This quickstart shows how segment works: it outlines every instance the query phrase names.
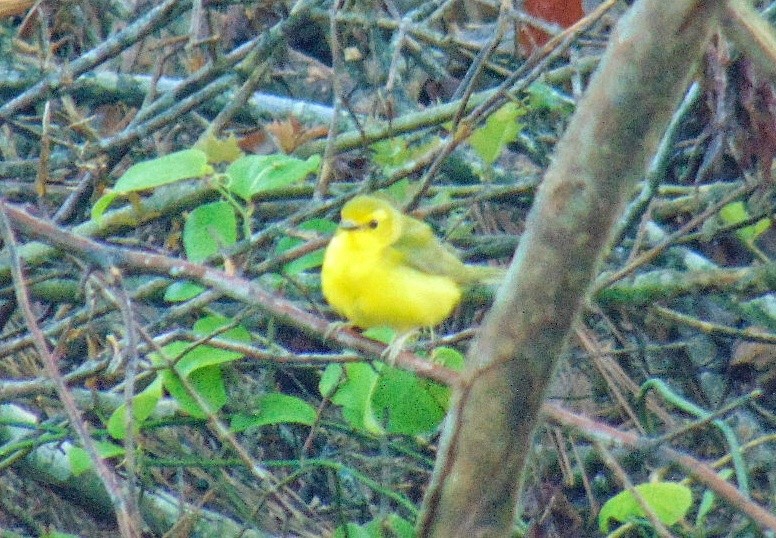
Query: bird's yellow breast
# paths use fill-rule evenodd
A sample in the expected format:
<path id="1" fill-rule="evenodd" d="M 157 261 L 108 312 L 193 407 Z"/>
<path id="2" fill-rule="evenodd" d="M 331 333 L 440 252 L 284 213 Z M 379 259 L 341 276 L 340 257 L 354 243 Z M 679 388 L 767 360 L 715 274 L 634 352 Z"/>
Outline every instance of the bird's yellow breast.
<path id="1" fill-rule="evenodd" d="M 369 233 L 375 230 L 366 229 L 362 230 L 340 230 L 326 249 L 322 271 L 322 288 L 325 298 L 335 310 L 356 325 L 363 328 L 386 326 L 400 332 L 437 325 L 451 314 L 461 297 L 461 287 L 449 276 L 425 273 L 405 263 L 402 254 Z"/>

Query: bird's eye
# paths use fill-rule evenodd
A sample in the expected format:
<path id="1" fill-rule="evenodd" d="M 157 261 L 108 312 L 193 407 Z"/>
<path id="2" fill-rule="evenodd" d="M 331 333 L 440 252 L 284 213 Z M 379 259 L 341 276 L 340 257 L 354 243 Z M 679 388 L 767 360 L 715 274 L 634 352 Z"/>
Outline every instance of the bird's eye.
<path id="1" fill-rule="evenodd" d="M 378 222 L 376 219 L 373 219 L 368 222 L 368 227 L 372 229 L 376 229 L 377 228 L 379 223 Z"/>

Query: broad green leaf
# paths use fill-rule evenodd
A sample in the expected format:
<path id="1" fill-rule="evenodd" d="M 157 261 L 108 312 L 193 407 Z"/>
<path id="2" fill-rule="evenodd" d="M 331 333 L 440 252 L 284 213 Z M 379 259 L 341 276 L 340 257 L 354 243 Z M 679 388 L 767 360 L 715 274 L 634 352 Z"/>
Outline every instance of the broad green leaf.
<path id="1" fill-rule="evenodd" d="M 133 421 L 138 430 L 142 424 L 153 412 L 162 396 L 162 380 L 158 377 L 147 387 L 133 398 Z M 124 439 L 126 435 L 126 404 L 121 404 L 110 416 L 106 427 L 110 436 L 119 440 Z"/>
<path id="2" fill-rule="evenodd" d="M 373 327 L 368 329 L 367 329 L 362 332 L 363 336 L 371 339 L 376 340 L 385 344 L 390 344 L 397 334 L 394 330 L 387 327 Z"/>
<path id="3" fill-rule="evenodd" d="M 193 331 L 200 336 L 208 336 L 231 324 L 231 320 L 224 316 L 212 314 L 204 317 L 198 320 L 193 326 Z M 243 326 L 238 324 L 218 334 L 218 338 L 235 341 L 241 343 L 247 343 L 251 341 L 251 336 L 249 331 Z"/>
<path id="4" fill-rule="evenodd" d="M 767 218 L 762 218 L 754 224 L 739 231 L 739 237 L 746 241 L 754 241 L 771 227 L 772 223 L 771 219 Z"/>
<path id="5" fill-rule="evenodd" d="M 282 270 L 283 274 L 290 276 L 296 275 L 305 271 L 319 267 L 322 265 L 324 256 L 324 249 L 319 249 L 304 255 L 284 265 Z"/>
<path id="6" fill-rule="evenodd" d="M 296 423 L 310 426 L 314 424 L 317 416 L 315 408 L 303 400 L 299 398 L 278 393 L 272 393 L 261 397 L 258 402 L 259 412 L 251 415 L 238 414 L 231 419 L 231 429 L 236 432 L 240 432 L 252 426 L 261 426 L 285 423 Z"/>
<path id="7" fill-rule="evenodd" d="M 331 399 L 334 404 L 342 407 L 343 415 L 351 426 L 375 435 L 382 435 L 384 432 L 375 415 L 371 403 L 371 399 L 379 378 L 378 374 L 369 363 L 354 363 L 345 365 L 345 379 Z"/>
<path id="8" fill-rule="evenodd" d="M 185 341 L 174 341 L 162 347 L 164 358 L 172 360 L 177 358 L 176 371 L 185 377 L 200 368 L 218 365 L 240 359 L 243 355 L 238 352 L 219 348 L 205 344 L 201 344 L 191 349 L 191 342 Z M 198 320 L 193 327 L 194 333 L 203 337 L 212 335 L 217 331 L 229 324 L 228 318 L 216 315 L 211 315 Z M 231 340 L 240 343 L 250 342 L 250 334 L 241 324 L 215 335 L 218 339 Z M 150 357 L 153 364 L 157 366 L 166 366 L 167 364 L 159 354 L 153 352 Z M 183 356 L 179 357 L 183 352 Z"/>
<path id="9" fill-rule="evenodd" d="M 332 363 L 325 368 L 318 385 L 319 391 L 323 398 L 331 397 L 334 391 L 337 387 L 342 377 L 344 370 L 341 364 L 336 363 Z"/>
<path id="10" fill-rule="evenodd" d="M 71 449 L 68 453 L 68 460 L 72 474 L 77 477 L 93 467 L 92 462 L 86 450 L 76 446 Z"/>
<path id="11" fill-rule="evenodd" d="M 375 434 L 382 433 L 385 429 L 391 433 L 412 435 L 432 432 L 444 417 L 449 398 L 449 389 L 436 383 L 420 379 L 411 373 L 381 364 L 375 367 L 362 363 L 344 366 L 345 378 L 332 398 L 332 402 L 343 407 L 343 414 L 352 426 Z M 395 332 L 386 328 L 371 328 L 362 333 L 367 337 L 388 343 L 394 338 Z M 322 393 L 328 394 L 339 379 L 340 370 L 327 369 L 321 382 Z"/>
<path id="12" fill-rule="evenodd" d="M 339 224 L 329 219 L 319 218 L 313 218 L 300 223 L 298 227 L 301 230 L 313 232 L 317 232 L 324 235 L 331 234 L 335 232 Z"/>
<path id="13" fill-rule="evenodd" d="M 168 302 L 183 302 L 191 299 L 197 296 L 201 293 L 206 290 L 206 288 L 190 281 L 176 281 L 165 289 L 164 300 Z"/>
<path id="14" fill-rule="evenodd" d="M 671 526 L 686 515 L 692 503 L 692 494 L 689 488 L 679 483 L 673 482 L 656 482 L 637 485 L 635 488 L 653 510 L 663 524 Z M 646 517 L 643 510 L 630 491 L 626 490 L 609 499 L 603 506 L 599 514 L 599 529 L 605 533 L 609 533 L 609 520 L 613 519 L 619 522 L 626 522 L 638 518 Z"/>
<path id="15" fill-rule="evenodd" d="M 324 253 L 324 249 L 318 249 L 283 265 L 283 273 L 290 276 L 298 274 L 309 269 L 320 267 L 322 264 Z M 326 235 L 334 233 L 338 225 L 329 219 L 312 219 L 299 224 L 299 230 L 319 232 Z M 287 251 L 302 245 L 304 241 L 298 237 L 284 236 L 278 240 L 275 250 L 275 254 L 279 255 Z"/>
<path id="16" fill-rule="evenodd" d="M 408 161 L 411 157 L 408 150 L 408 145 L 406 139 L 402 137 L 387 138 L 374 143 L 370 147 L 372 154 L 372 161 L 384 168 L 393 167 L 403 164 Z"/>
<path id="17" fill-rule="evenodd" d="M 720 209 L 719 214 L 722 219 L 726 224 L 733 225 L 743 221 L 749 218 L 749 214 L 743 201 L 735 201 L 737 202 L 732 202 L 724 206 Z"/>
<path id="18" fill-rule="evenodd" d="M 155 188 L 167 184 L 187 179 L 202 177 L 212 172 L 212 168 L 207 163 L 207 155 L 199 149 L 187 149 L 149 160 L 137 163 L 129 168 L 115 184 L 113 191 L 117 193 L 135 192 Z"/>
<path id="19" fill-rule="evenodd" d="M 509 102 L 490 115 L 483 126 L 475 130 L 469 140 L 470 145 L 486 163 L 491 164 L 496 160 L 506 145 L 516 140 L 523 126 L 518 119 L 525 114 L 525 109 L 513 102 Z"/>
<path id="20" fill-rule="evenodd" d="M 243 356 L 241 353 L 212 346 L 202 344 L 186 352 L 178 361 L 176 365 L 176 370 L 184 377 L 201 368 L 216 366 L 221 364 L 238 360 Z M 167 357 L 174 358 L 182 353 L 191 346 L 191 342 L 177 341 L 166 345 L 162 349 Z M 151 360 L 158 359 L 154 353 Z M 164 365 L 160 361 L 159 365 Z"/>
<path id="21" fill-rule="evenodd" d="M 463 370 L 465 359 L 463 355 L 456 349 L 444 346 L 440 346 L 433 349 L 431 356 L 432 361 L 459 372 Z"/>
<path id="22" fill-rule="evenodd" d="M 417 191 L 419 186 L 418 182 L 412 183 L 407 179 L 405 177 L 404 179 L 397 181 L 381 191 L 387 194 L 391 198 L 395 200 L 405 202 L 410 200 Z"/>
<path id="23" fill-rule="evenodd" d="M 210 411 L 215 412 L 221 409 L 228 399 L 220 368 L 219 366 L 205 366 L 197 369 L 189 374 L 187 378 L 193 389 L 207 404 Z M 177 374 L 168 369 L 161 372 L 165 388 L 176 401 L 184 412 L 196 418 L 207 418 L 207 413 L 197 404 L 195 399 L 187 391 Z"/>
<path id="24" fill-rule="evenodd" d="M 334 538 L 413 538 L 416 536 L 414 525 L 408 521 L 393 513 L 384 516 L 375 518 L 363 525 L 358 525 L 354 523 L 349 523 L 336 529 L 333 535 Z"/>
<path id="25" fill-rule="evenodd" d="M 251 155 L 240 158 L 229 166 L 226 171 L 229 180 L 227 184 L 228 189 L 248 202 L 255 195 L 261 192 L 283 188 L 303 180 L 310 174 L 317 173 L 320 163 L 320 155 L 314 155 L 305 160 L 300 159 L 283 154 L 275 154 L 271 155 Z"/>
<path id="26" fill-rule="evenodd" d="M 206 413 L 186 390 L 180 378 L 187 378 L 198 394 L 207 401 L 212 411 L 218 411 L 226 402 L 227 396 L 220 369 L 221 364 L 234 361 L 244 357 L 241 353 L 204 344 L 199 345 L 192 349 L 189 341 L 175 341 L 163 346 L 162 351 L 167 359 L 178 359 L 175 365 L 175 371 L 168 369 L 162 371 L 162 377 L 165 389 L 176 399 L 182 410 L 191 415 L 200 418 L 206 418 Z M 229 319 L 222 316 L 210 315 L 199 320 L 194 324 L 193 331 L 199 336 L 208 336 L 229 324 Z M 250 335 L 244 327 L 238 325 L 216 335 L 220 339 L 232 340 L 243 343 L 250 341 Z M 150 354 L 151 362 L 159 367 L 167 364 L 159 354 Z"/>
<path id="27" fill-rule="evenodd" d="M 441 365 L 459 372 L 463 370 L 465 360 L 463 355 L 455 349 L 443 346 L 434 349 L 431 354 L 430 360 Z M 441 409 L 448 411 L 451 392 L 450 388 L 437 382 L 425 379 L 419 379 L 420 384 L 430 395 Z"/>
<path id="28" fill-rule="evenodd" d="M 375 368 L 366 363 L 357 363 L 344 366 L 345 377 L 330 400 L 343 408 L 343 416 L 354 427 L 376 435 L 386 432 L 410 435 L 427 433 L 433 431 L 444 417 L 449 393 L 445 388 L 421 379 L 409 372 L 379 364 Z M 338 378 L 333 371 L 324 375 L 326 382 L 322 379 L 322 388 L 328 392 L 332 389 Z"/>
<path id="29" fill-rule="evenodd" d="M 380 372 L 380 376 L 373 392 L 371 406 L 374 414 L 389 433 L 409 435 L 417 435 L 432 432 L 437 428 L 445 415 L 445 410 L 428 389 L 427 385 L 414 374 L 400 369 L 389 367 L 383 367 Z"/>
<path id="30" fill-rule="evenodd" d="M 85 449 L 78 447 L 73 447 L 68 453 L 68 458 L 73 476 L 79 476 L 84 472 L 91 469 L 94 466 Z M 95 441 L 95 447 L 98 453 L 102 458 L 107 459 L 123 456 L 125 452 L 123 447 L 107 441 Z"/>
<path id="31" fill-rule="evenodd" d="M 237 222 L 234 209 L 228 202 L 220 201 L 201 205 L 194 209 L 188 216 L 185 223 L 183 233 L 183 243 L 187 258 L 193 262 L 198 263 L 221 252 L 223 248 L 235 244 L 237 237 Z"/>

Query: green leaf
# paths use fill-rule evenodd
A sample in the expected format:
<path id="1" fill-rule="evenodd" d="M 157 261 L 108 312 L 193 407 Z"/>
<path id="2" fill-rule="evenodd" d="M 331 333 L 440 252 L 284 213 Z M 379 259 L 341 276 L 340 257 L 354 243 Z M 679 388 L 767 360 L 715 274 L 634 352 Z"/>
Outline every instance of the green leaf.
<path id="1" fill-rule="evenodd" d="M 440 146 L 441 140 L 439 137 L 435 136 L 423 143 L 416 143 L 410 144 L 406 137 L 396 137 L 375 142 L 369 147 L 372 151 L 372 158 L 373 162 L 381 167 L 383 174 L 388 175 Z"/>
<path id="2" fill-rule="evenodd" d="M 394 137 L 375 142 L 370 147 L 373 162 L 384 168 L 394 167 L 403 164 L 409 160 L 411 156 L 408 150 L 408 144 L 406 139 L 402 137 Z"/>
<path id="3" fill-rule="evenodd" d="M 112 191 L 108 191 L 100 197 L 94 204 L 91 210 L 91 219 L 98 222 L 112 203 L 119 195 L 119 193 Z"/>
<path id="4" fill-rule="evenodd" d="M 358 525 L 354 523 L 349 523 L 344 526 L 338 527 L 333 534 L 333 538 L 415 538 L 416 534 L 413 524 L 397 515 L 393 513 L 384 516 L 375 518 L 363 525 Z"/>
<path id="5" fill-rule="evenodd" d="M 207 415 L 185 388 L 180 378 L 187 378 L 197 393 L 207 401 L 211 410 L 215 412 L 225 404 L 227 399 L 226 391 L 222 378 L 220 366 L 225 363 L 234 361 L 243 357 L 242 353 L 203 344 L 190 349 L 192 343 L 184 341 L 174 341 L 162 347 L 163 355 L 168 359 L 179 357 L 175 365 L 175 371 L 168 369 L 162 370 L 162 378 L 165 388 L 177 401 L 184 412 L 199 418 L 205 418 Z M 230 324 L 230 320 L 224 316 L 210 315 L 199 320 L 194 324 L 193 331 L 199 336 L 209 336 Z M 232 340 L 241 343 L 250 342 L 250 333 L 243 327 L 238 325 L 216 335 L 219 339 Z M 149 356 L 153 364 L 164 367 L 167 363 L 160 354 L 154 353 Z"/>
<path id="6" fill-rule="evenodd" d="M 93 467 L 92 462 L 86 450 L 75 445 L 68 453 L 68 459 L 71 471 L 74 476 L 79 476 Z"/>
<path id="7" fill-rule="evenodd" d="M 73 476 L 79 476 L 84 472 L 91 469 L 94 465 L 85 449 L 75 446 L 68 453 L 68 458 Z M 123 456 L 125 452 L 124 448 L 111 442 L 103 441 L 95 441 L 94 443 L 98 453 L 102 458 L 107 459 Z"/>
<path id="8" fill-rule="evenodd" d="M 197 296 L 207 289 L 206 288 L 190 281 L 176 281 L 165 289 L 164 300 L 168 302 L 182 302 L 187 301 Z"/>
<path id="9" fill-rule="evenodd" d="M 178 361 L 176 365 L 176 369 L 180 375 L 185 377 L 189 375 L 193 372 L 201 368 L 209 367 L 235 361 L 243 357 L 241 353 L 233 351 L 202 344 L 186 352 Z M 191 342 L 176 341 L 166 345 L 162 349 L 167 357 L 172 358 L 176 357 L 190 347 Z M 155 354 L 151 360 L 158 359 Z"/>
<path id="10" fill-rule="evenodd" d="M 243 357 L 241 353 L 204 344 L 199 345 L 190 350 L 191 343 L 187 341 L 174 341 L 162 347 L 165 358 L 174 359 L 183 353 L 176 363 L 176 369 L 178 373 L 185 377 L 200 368 L 219 365 L 237 360 Z M 194 333 L 198 336 L 204 337 L 212 335 L 230 323 L 230 319 L 216 315 L 211 315 L 198 320 L 193 327 Z M 219 339 L 230 340 L 240 343 L 246 343 L 250 341 L 250 333 L 243 327 L 238 325 L 216 335 Z M 156 366 L 165 366 L 166 363 L 159 354 L 153 353 L 149 356 Z"/>
<path id="11" fill-rule="evenodd" d="M 673 525 L 686 515 L 692 503 L 692 494 L 689 488 L 679 483 L 673 482 L 656 482 L 637 485 L 635 488 L 665 525 Z M 623 491 L 610 499 L 604 504 L 599 514 L 599 529 L 605 533 L 609 533 L 609 520 L 613 519 L 619 522 L 626 522 L 638 518 L 646 517 L 643 510 L 630 491 Z"/>
<path id="12" fill-rule="evenodd" d="M 207 155 L 199 149 L 187 149 L 146 161 L 139 162 L 129 168 L 119 179 L 112 190 L 117 193 L 135 192 L 154 188 L 171 183 L 192 178 L 202 177 L 212 172 L 212 168 L 207 163 Z"/>
<path id="13" fill-rule="evenodd" d="M 319 249 L 304 255 L 284 265 L 282 270 L 283 274 L 290 276 L 296 275 L 308 270 L 320 267 L 323 263 L 324 253 L 324 249 Z"/>
<path id="14" fill-rule="evenodd" d="M 152 414 L 162 396 L 162 379 L 158 377 L 147 387 L 132 399 L 133 405 L 133 421 L 138 430 L 144 421 Z M 122 404 L 110 416 L 106 426 L 109 435 L 115 439 L 120 440 L 126 438 L 126 404 Z"/>
<path id="15" fill-rule="evenodd" d="M 430 360 L 435 363 L 445 366 L 459 372 L 463 370 L 465 360 L 463 355 L 455 349 L 442 346 L 436 348 L 432 351 Z M 440 383 L 425 379 L 419 379 L 420 384 L 429 394 L 440 408 L 446 411 L 449 407 L 449 403 L 451 392 L 450 388 Z"/>
<path id="16" fill-rule="evenodd" d="M 536 111 L 540 110 L 559 113 L 564 116 L 569 116 L 574 111 L 575 105 L 575 101 L 555 88 L 547 84 L 540 82 L 535 82 L 528 86 L 526 91 L 528 95 L 528 105 L 530 109 Z"/>
<path id="17" fill-rule="evenodd" d="M 345 379 L 331 399 L 334 404 L 342 407 L 343 416 L 352 427 L 376 435 L 382 435 L 384 432 L 374 413 L 371 403 L 372 394 L 378 382 L 379 375 L 369 363 L 352 363 L 344 366 Z"/>
<path id="18" fill-rule="evenodd" d="M 441 364 L 441 365 L 459 372 L 462 372 L 465 362 L 464 355 L 457 350 L 456 349 L 444 346 L 440 346 L 433 349 L 430 359 L 435 363 Z"/>
<path id="19" fill-rule="evenodd" d="M 405 178 L 394 183 L 379 192 L 387 194 L 389 198 L 403 203 L 409 201 L 418 190 L 419 185 L 416 183 L 412 183 L 406 178 Z"/>
<path id="20" fill-rule="evenodd" d="M 310 426 L 314 424 L 317 416 L 315 408 L 303 400 L 299 398 L 278 393 L 272 393 L 261 397 L 258 402 L 259 413 L 251 415 L 238 414 L 231 419 L 231 429 L 236 432 L 240 432 L 252 426 L 258 426 L 273 425 L 285 423 L 296 423 Z"/>
<path id="21" fill-rule="evenodd" d="M 416 534 L 413 524 L 394 513 L 385 516 L 376 518 L 365 525 L 365 529 L 369 532 L 369 537 L 382 538 L 415 538 Z"/>
<path id="22" fill-rule="evenodd" d="M 190 373 L 187 378 L 193 389 L 206 403 L 210 411 L 214 413 L 221 409 L 227 401 L 227 395 L 220 368 L 219 366 L 205 366 Z M 196 418 L 207 418 L 208 415 L 188 392 L 184 386 L 179 375 L 169 369 L 162 372 L 162 376 L 165 388 L 176 401 L 184 412 Z"/>
<path id="23" fill-rule="evenodd" d="M 745 221 L 751 217 L 743 201 L 732 202 L 726 205 L 720 210 L 719 214 L 724 223 L 730 225 L 734 225 Z M 762 218 L 754 224 L 736 230 L 736 234 L 739 239 L 746 243 L 750 243 L 754 241 L 763 233 L 769 229 L 772 223 L 770 219 L 766 218 Z"/>
<path id="24" fill-rule="evenodd" d="M 224 316 L 213 314 L 204 317 L 196 321 L 193 326 L 193 330 L 197 335 L 205 337 L 214 333 L 231 324 L 232 320 Z M 251 340 L 251 335 L 249 331 L 241 325 L 238 324 L 218 334 L 218 338 L 234 341 L 240 343 L 249 343 Z"/>
<path id="25" fill-rule="evenodd" d="M 363 331 L 362 334 L 364 336 L 371 339 L 376 340 L 385 344 L 389 344 L 395 339 L 396 333 L 393 329 L 386 327 L 373 327 Z"/>
<path id="26" fill-rule="evenodd" d="M 371 406 L 374 414 L 389 433 L 409 435 L 417 435 L 432 432 L 437 428 L 445 415 L 445 409 L 437 400 L 434 394 L 428 390 L 428 385 L 414 374 L 400 369 L 389 367 L 382 367 L 378 383 L 373 392 Z"/>
<path id="27" fill-rule="evenodd" d="M 225 162 L 229 163 L 233 162 L 244 155 L 239 146 L 239 142 L 233 133 L 230 133 L 228 137 L 220 139 L 216 137 L 211 133 L 205 138 L 198 141 L 196 147 L 204 152 L 207 157 L 207 162 L 212 164 Z"/>
<path id="28" fill-rule="evenodd" d="M 322 397 L 327 398 L 331 397 L 338 385 L 344 373 L 344 370 L 341 364 L 336 363 L 332 363 L 325 368 L 320 380 L 318 388 Z"/>
<path id="29" fill-rule="evenodd" d="M 300 159 L 283 154 L 275 154 L 271 155 L 250 155 L 238 159 L 227 168 L 226 173 L 229 179 L 227 186 L 229 190 L 247 201 L 251 200 L 253 196 L 261 192 L 282 188 L 303 180 L 310 174 L 317 173 L 320 163 L 320 155 L 314 155 L 305 160 Z"/>
<path id="30" fill-rule="evenodd" d="M 486 163 L 491 164 L 496 160 L 506 145 L 516 140 L 523 125 L 516 120 L 525 114 L 525 109 L 514 102 L 509 102 L 488 117 L 484 125 L 474 131 L 469 140 L 470 145 Z"/>
<path id="31" fill-rule="evenodd" d="M 324 249 L 318 249 L 285 264 L 282 271 L 285 274 L 290 276 L 295 275 L 307 270 L 319 267 L 323 264 Z M 326 235 L 333 234 L 337 228 L 337 224 L 330 220 L 326 219 L 312 219 L 302 223 L 298 226 L 299 230 L 318 232 Z M 285 236 L 280 238 L 275 248 L 275 254 L 279 255 L 287 251 L 302 245 L 305 241 L 297 237 Z"/>
<path id="32" fill-rule="evenodd" d="M 728 204 L 721 208 L 719 212 L 719 215 L 725 223 L 725 224 L 734 225 L 749 218 L 749 214 L 743 201 L 736 201 Z"/>
<path id="33" fill-rule="evenodd" d="M 336 386 L 336 391 L 331 398 L 332 403 L 341 406 L 343 415 L 352 427 L 377 435 L 385 432 L 410 435 L 424 434 L 435 430 L 444 417 L 449 397 L 449 389 L 433 382 L 421 379 L 409 372 L 379 364 L 374 367 L 367 363 L 355 363 L 335 368 L 330 366 L 324 374 L 320 384 L 322 394 L 330 394 Z M 344 371 L 344 381 L 339 375 Z"/>
<path id="34" fill-rule="evenodd" d="M 194 209 L 189 215 L 185 223 L 183 233 L 183 243 L 187 258 L 196 264 L 208 258 L 221 252 L 223 248 L 235 244 L 237 237 L 237 222 L 234 209 L 228 202 L 221 201 L 201 205 Z"/>

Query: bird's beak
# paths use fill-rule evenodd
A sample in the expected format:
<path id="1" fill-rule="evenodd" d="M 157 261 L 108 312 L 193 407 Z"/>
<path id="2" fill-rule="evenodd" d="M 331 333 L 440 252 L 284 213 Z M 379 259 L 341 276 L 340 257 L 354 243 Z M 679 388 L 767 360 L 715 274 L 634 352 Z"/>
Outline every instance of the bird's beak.
<path id="1" fill-rule="evenodd" d="M 339 225 L 339 228 L 346 231 L 350 231 L 355 230 L 359 228 L 359 225 L 352 221 L 348 220 L 342 220 Z"/>

